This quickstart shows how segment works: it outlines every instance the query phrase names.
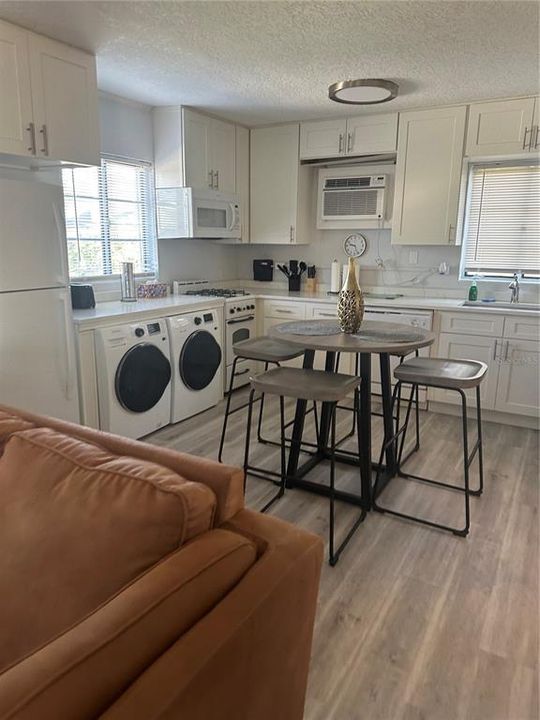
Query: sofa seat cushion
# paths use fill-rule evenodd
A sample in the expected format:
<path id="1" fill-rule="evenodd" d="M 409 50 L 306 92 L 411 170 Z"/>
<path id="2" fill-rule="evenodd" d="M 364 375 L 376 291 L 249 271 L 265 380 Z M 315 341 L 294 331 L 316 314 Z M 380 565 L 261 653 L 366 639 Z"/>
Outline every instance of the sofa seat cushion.
<path id="1" fill-rule="evenodd" d="M 0 675 L 0 717 L 7 720 L 88 720 L 99 717 L 130 685 L 145 670 L 185 633 L 192 628 L 229 594 L 256 562 L 256 549 L 251 541 L 233 532 L 216 529 L 197 537 L 150 569 L 77 624 Z"/>
<path id="2" fill-rule="evenodd" d="M 0 463 L 0 613 L 4 633 L 0 645 L 0 670 L 17 661 L 68 628 L 187 541 L 211 528 L 216 498 L 206 486 L 186 481 L 175 473 L 156 464 L 110 454 L 98 447 L 45 428 L 36 428 L 13 433 L 7 442 Z"/>

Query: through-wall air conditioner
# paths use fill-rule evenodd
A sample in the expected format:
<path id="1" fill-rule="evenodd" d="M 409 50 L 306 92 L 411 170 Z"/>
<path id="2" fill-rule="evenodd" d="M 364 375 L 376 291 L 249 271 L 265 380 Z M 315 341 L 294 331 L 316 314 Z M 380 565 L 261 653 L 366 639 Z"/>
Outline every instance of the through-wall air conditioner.
<path id="1" fill-rule="evenodd" d="M 369 222 L 368 227 L 375 227 L 383 223 L 385 216 L 385 194 L 387 186 L 387 174 L 368 175 L 362 174 L 350 168 L 339 173 L 336 169 L 323 169 L 319 170 L 317 227 L 330 229 L 351 228 L 361 228 L 364 223 Z"/>

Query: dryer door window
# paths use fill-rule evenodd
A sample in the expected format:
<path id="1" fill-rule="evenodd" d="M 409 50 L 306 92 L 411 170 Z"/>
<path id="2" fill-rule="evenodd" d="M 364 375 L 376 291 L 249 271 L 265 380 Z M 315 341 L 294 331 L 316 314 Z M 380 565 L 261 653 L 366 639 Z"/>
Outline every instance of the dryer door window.
<path id="1" fill-rule="evenodd" d="M 123 357 L 117 369 L 115 379 L 115 386 L 116 396 L 121 405 L 126 409 L 136 413 L 146 412 L 152 408 L 159 402 L 171 379 L 171 369 L 170 362 L 160 350 L 155 345 L 148 343 L 142 343 L 130 349 Z"/>
<path id="2" fill-rule="evenodd" d="M 190 335 L 183 346 L 179 360 L 179 374 L 185 386 L 196 391 L 201 390 L 208 386 L 215 376 L 221 364 L 222 352 L 220 347 L 213 335 L 206 331 L 196 331 Z"/>

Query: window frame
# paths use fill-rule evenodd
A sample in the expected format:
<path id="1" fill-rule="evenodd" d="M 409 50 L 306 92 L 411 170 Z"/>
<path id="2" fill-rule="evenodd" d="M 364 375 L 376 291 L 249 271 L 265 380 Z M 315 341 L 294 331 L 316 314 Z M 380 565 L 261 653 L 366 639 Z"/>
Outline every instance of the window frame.
<path id="1" fill-rule="evenodd" d="M 154 271 L 136 272 L 134 278 L 144 280 L 158 278 L 158 258 L 156 212 L 155 178 L 153 163 L 149 161 L 106 153 L 101 153 L 100 160 L 139 166 L 146 168 L 148 175 L 148 183 L 146 203 L 147 204 L 148 226 L 151 236 L 151 253 L 153 257 Z M 98 198 L 100 209 L 100 221 L 101 239 L 96 241 L 102 244 L 103 265 L 111 267 L 109 225 L 107 208 L 108 204 L 100 194 Z M 69 259 L 67 258 L 69 282 L 88 282 L 105 284 L 112 281 L 119 281 L 121 273 L 111 273 L 95 275 L 72 275 L 69 265 Z M 79 166 L 69 166 L 61 170 L 76 170 Z M 68 240 L 66 231 L 66 248 Z M 102 164 L 98 167 L 101 171 Z"/>
<path id="2" fill-rule="evenodd" d="M 506 283 L 513 278 L 516 271 L 512 270 L 498 274 L 467 273 L 465 269 L 466 264 L 467 244 L 466 232 L 468 224 L 470 208 L 470 202 L 472 191 L 472 178 L 475 167 L 481 166 L 485 167 L 489 166 L 514 167 L 512 166 L 538 164 L 540 167 L 540 161 L 521 155 L 496 158 L 491 157 L 487 158 L 475 157 L 465 158 L 463 165 L 462 184 L 460 207 L 458 219 L 458 234 L 460 250 L 460 259 L 458 281 L 470 282 L 475 279 L 477 282 Z M 520 275 L 520 283 L 536 285 L 540 284 L 540 278 L 525 275 Z"/>

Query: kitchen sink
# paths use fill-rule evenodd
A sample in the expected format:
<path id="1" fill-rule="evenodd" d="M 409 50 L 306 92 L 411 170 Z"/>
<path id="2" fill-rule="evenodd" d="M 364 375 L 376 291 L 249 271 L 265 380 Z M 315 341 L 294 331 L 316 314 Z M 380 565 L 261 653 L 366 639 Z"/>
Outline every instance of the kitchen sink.
<path id="1" fill-rule="evenodd" d="M 480 301 L 466 301 L 461 305 L 468 307 L 472 307 L 480 309 L 487 309 L 491 308 L 519 310 L 525 310 L 540 311 L 540 304 L 536 303 L 514 303 L 503 301 L 484 302 Z"/>

